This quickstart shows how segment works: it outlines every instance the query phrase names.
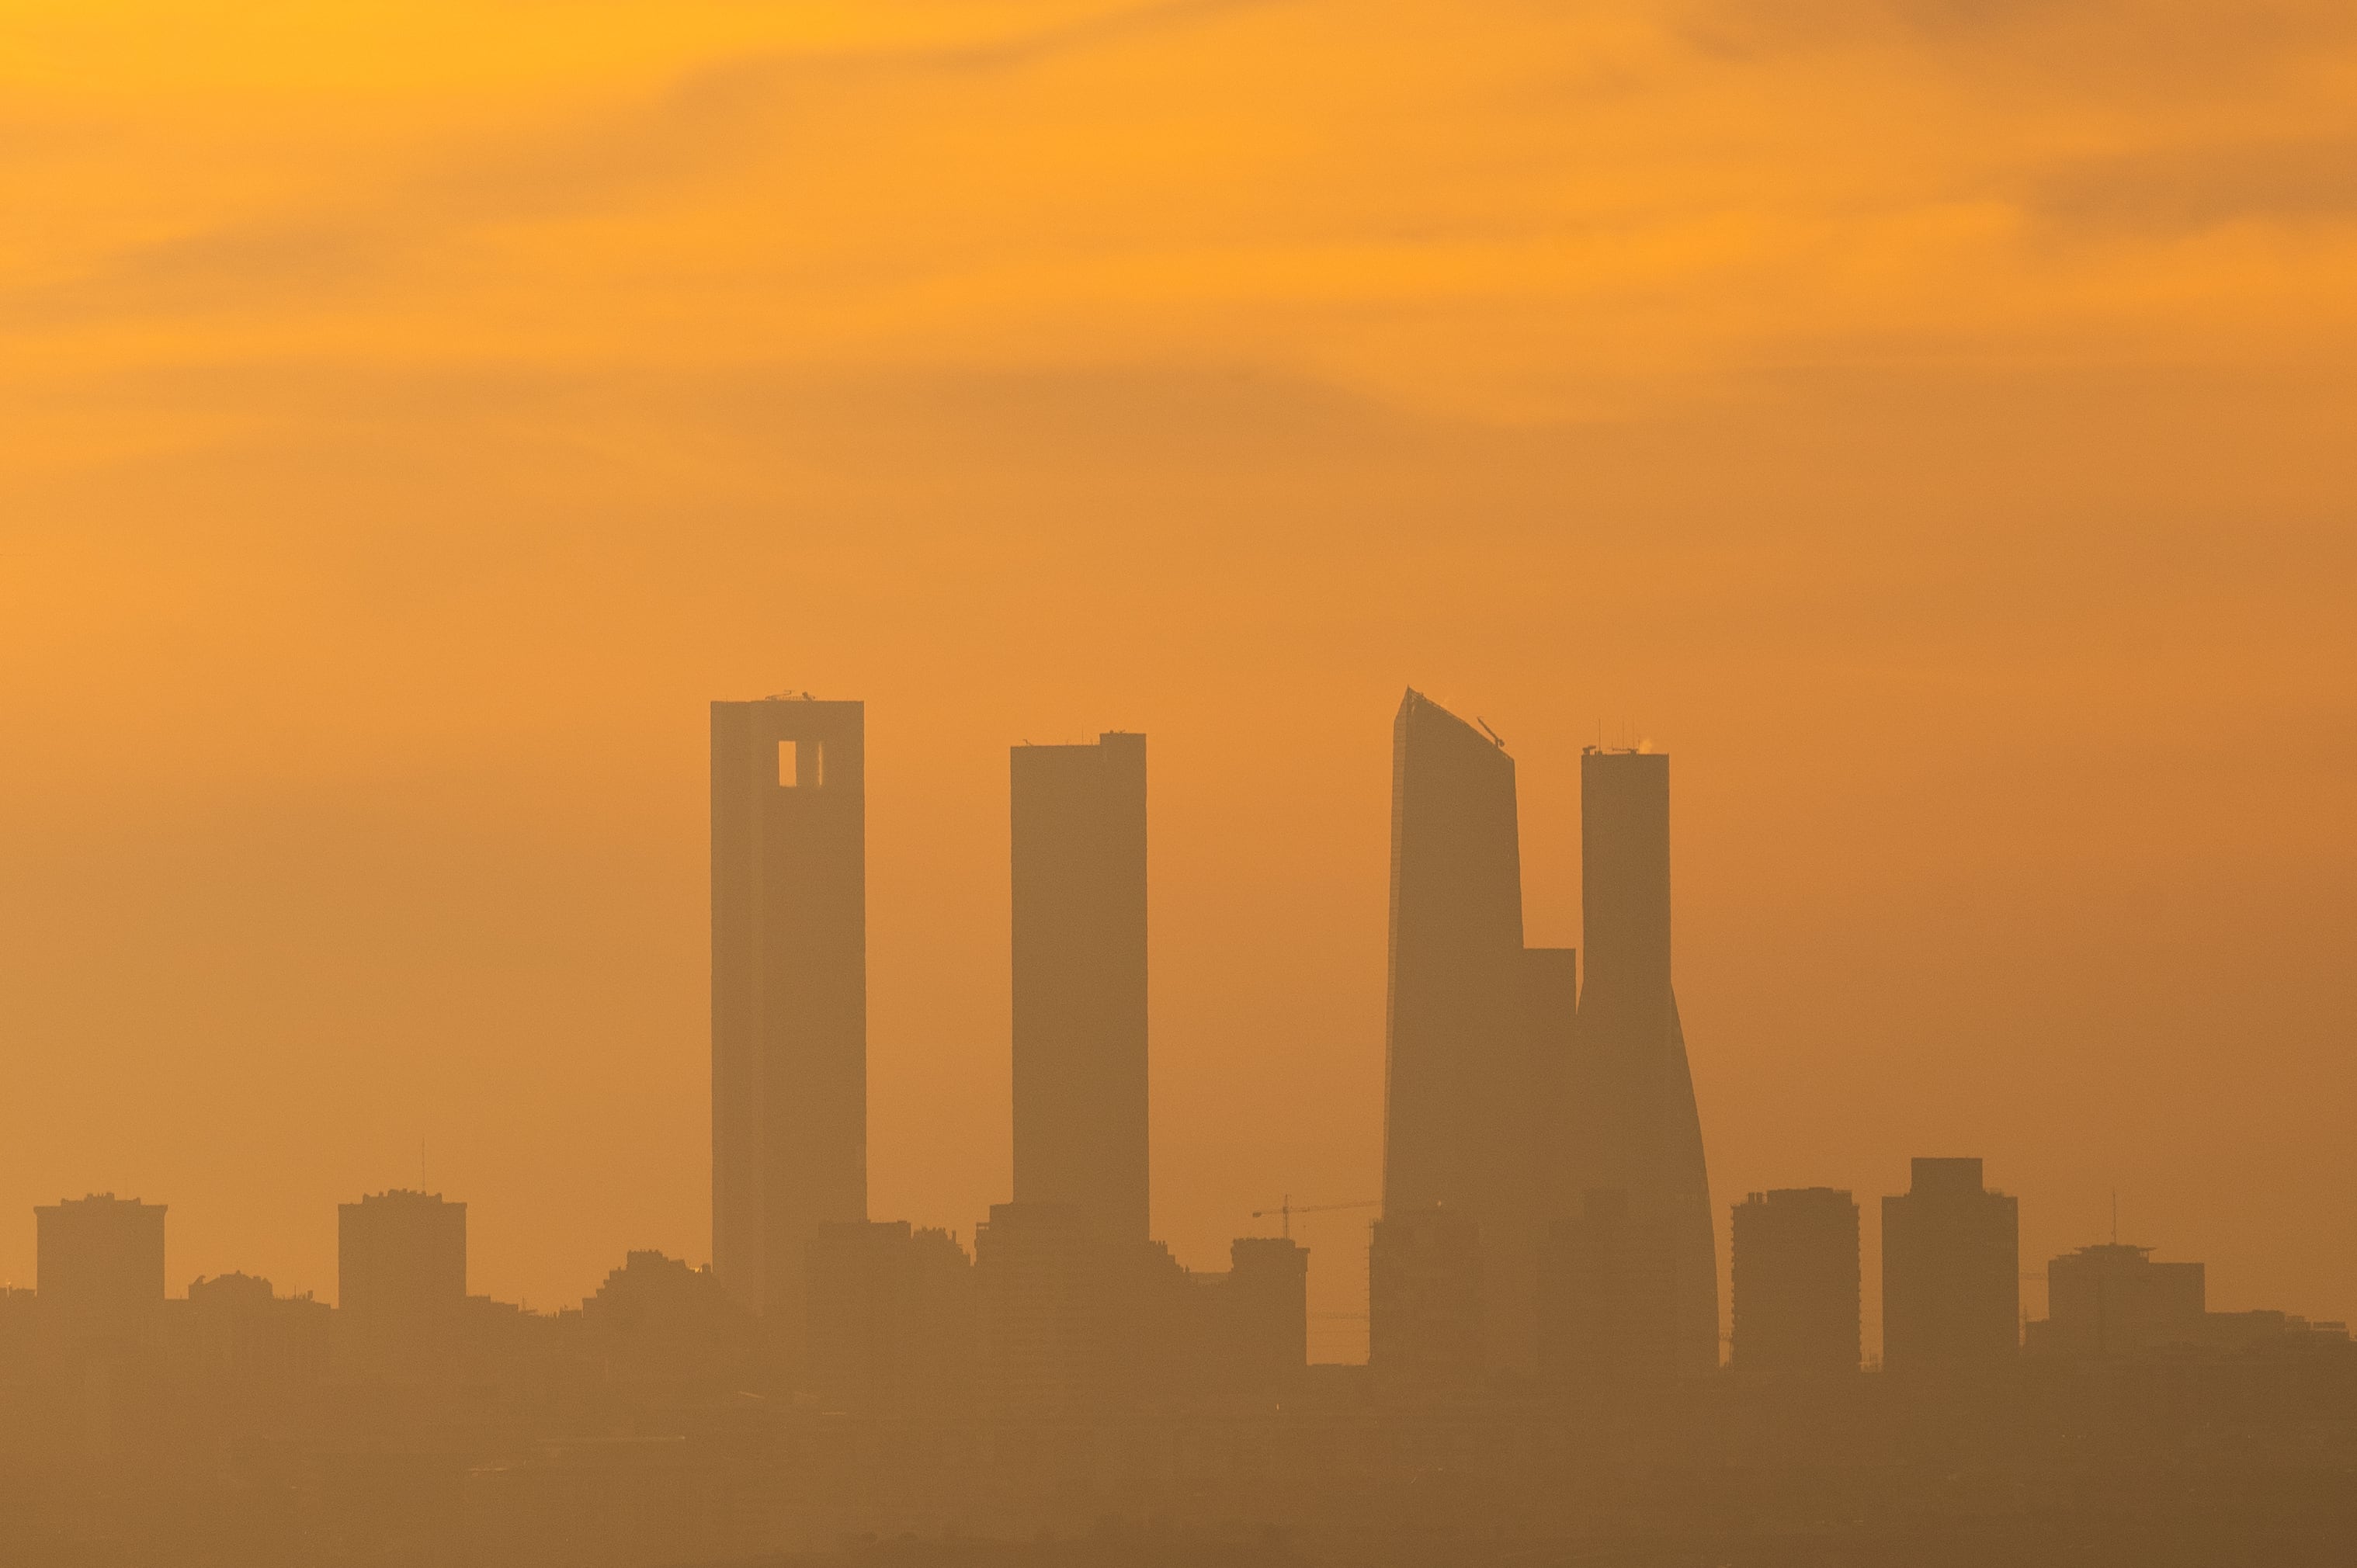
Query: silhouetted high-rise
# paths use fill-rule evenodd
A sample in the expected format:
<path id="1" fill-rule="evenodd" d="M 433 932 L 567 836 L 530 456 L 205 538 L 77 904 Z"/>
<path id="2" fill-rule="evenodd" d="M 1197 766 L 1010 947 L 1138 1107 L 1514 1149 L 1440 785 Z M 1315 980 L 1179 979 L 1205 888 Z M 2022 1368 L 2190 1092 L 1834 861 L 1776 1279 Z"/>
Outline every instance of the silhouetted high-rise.
<path id="1" fill-rule="evenodd" d="M 1083 1405 L 1101 1394 L 1111 1357 L 1111 1250 L 1091 1219 L 1074 1204 L 1017 1203 L 992 1206 L 989 1219 L 974 1231 L 974 1267 L 982 1310 L 982 1391 L 996 1407 L 1064 1412 Z"/>
<path id="2" fill-rule="evenodd" d="M 798 1346 L 804 1307 L 806 1251 L 821 1223 L 866 1219 L 864 716 L 862 703 L 778 699 L 711 704 L 713 1243 L 716 1275 L 738 1300 L 767 1316 L 780 1343 Z"/>
<path id="3" fill-rule="evenodd" d="M 1861 1289 L 1858 1208 L 1848 1191 L 1813 1187 L 1754 1193 L 1732 1210 L 1732 1364 L 1747 1373 L 1855 1372 L 1861 1360 Z"/>
<path id="4" fill-rule="evenodd" d="M 1544 1176 L 1539 1152 L 1545 1073 L 1532 1017 L 1534 1001 L 1568 986 L 1559 965 L 1534 964 L 1523 949 L 1514 762 L 1498 741 L 1411 689 L 1398 709 L 1394 727 L 1388 999 L 1383 1212 L 1386 1225 L 1445 1206 L 1454 1238 L 1479 1251 L 1483 1356 L 1492 1366 L 1528 1367 L 1531 1358 Z M 1411 1325 L 1378 1325 L 1373 1331 L 1402 1358 L 1422 1360 L 1403 1341 Z M 1394 1240 L 1405 1245 L 1407 1231 L 1393 1227 Z"/>
<path id="5" fill-rule="evenodd" d="M 1414 1209 L 1391 1209 L 1372 1227 L 1369 1252 L 1370 1369 L 1388 1381 L 1459 1388 L 1479 1381 L 1490 1361 L 1486 1347 L 1484 1262 L 1479 1229 L 1469 1216 L 1440 1205 Z"/>
<path id="6" fill-rule="evenodd" d="M 1581 759 L 1585 975 L 1566 1114 L 1570 1128 L 1555 1186 L 1558 1200 L 1593 1189 L 1625 1191 L 1632 1225 L 1668 1236 L 1673 1270 L 1674 1357 L 1681 1373 L 1708 1372 L 1718 1365 L 1719 1326 L 1715 1240 L 1698 1111 L 1672 981 L 1669 757 L 1663 754 L 1588 749 Z"/>
<path id="7" fill-rule="evenodd" d="M 1280 1396 L 1308 1365 L 1307 1316 L 1308 1250 L 1288 1238 L 1250 1237 L 1232 1240 L 1230 1270 L 1220 1284 L 1218 1331 L 1213 1337 L 1217 1367 L 1233 1383 L 1259 1393 Z"/>
<path id="8" fill-rule="evenodd" d="M 1659 1210 L 1638 1208 L 1620 1189 L 1586 1191 L 1577 1215 L 1557 1218 L 1552 1224 L 1541 1270 L 1539 1369 L 1546 1385 L 1585 1399 L 1608 1399 L 1657 1388 L 1678 1375 L 1674 1303 L 1676 1275 L 1672 1230 Z"/>
<path id="9" fill-rule="evenodd" d="M 334 1315 L 328 1305 L 309 1296 L 279 1297 L 267 1279 L 234 1273 L 191 1282 L 186 1297 L 187 1339 L 193 1370 L 248 1392 L 285 1390 L 315 1382 L 327 1373 L 330 1361 Z"/>
<path id="10" fill-rule="evenodd" d="M 831 1408 L 860 1412 L 901 1412 L 959 1407 L 970 1392 L 980 1331 L 972 1259 L 947 1230 L 912 1228 L 906 1220 L 823 1224 L 811 1248 L 810 1385 Z"/>
<path id="11" fill-rule="evenodd" d="M 466 1205 L 418 1191 L 393 1189 L 339 1206 L 338 1352 L 348 1369 L 362 1375 L 407 1377 L 439 1372 L 455 1345 L 466 1303 Z"/>
<path id="12" fill-rule="evenodd" d="M 2204 1335 L 2206 1313 L 2206 1271 L 2201 1262 L 2154 1262 L 2147 1247 L 2111 1243 L 2090 1246 L 2051 1259 L 2048 1266 L 2048 1318 L 2028 1325 L 2030 1346 L 2044 1353 L 2081 1357 L 2114 1356 L 2167 1345 L 2197 1343 Z"/>
<path id="13" fill-rule="evenodd" d="M 1977 1158 L 1918 1158 L 1912 1161 L 1910 1192 L 1883 1199 L 1884 1365 L 1894 1372 L 1932 1366 L 1984 1366 L 2010 1360 L 2018 1349 L 2018 1212 L 2015 1197 L 1983 1188 L 1983 1162 Z"/>
<path id="14" fill-rule="evenodd" d="M 165 1205 L 117 1198 L 110 1192 L 36 1208 L 38 1299 L 44 1316 L 67 1343 L 77 1347 L 122 1346 L 146 1341 L 156 1331 L 165 1294 Z"/>
<path id="15" fill-rule="evenodd" d="M 1015 1203 L 1071 1205 L 1111 1241 L 1145 1241 L 1149 1235 L 1146 741 L 1141 734 L 1108 733 L 1093 745 L 1015 746 L 1010 755 L 1013 982 L 1013 1156 Z"/>

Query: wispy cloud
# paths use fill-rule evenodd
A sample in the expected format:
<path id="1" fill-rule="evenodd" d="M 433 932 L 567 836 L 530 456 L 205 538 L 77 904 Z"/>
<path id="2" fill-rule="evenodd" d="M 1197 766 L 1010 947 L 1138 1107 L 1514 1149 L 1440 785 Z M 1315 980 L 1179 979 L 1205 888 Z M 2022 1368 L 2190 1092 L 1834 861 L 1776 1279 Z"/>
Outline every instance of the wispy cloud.
<path id="1" fill-rule="evenodd" d="M 359 188 L 323 179 L 305 199 L 158 241 L 145 241 L 95 256 L 71 274 L 0 294 L 0 323 L 34 329 L 111 317 L 171 316 L 335 299 L 396 272 L 404 260 L 484 225 L 544 222 L 658 202 L 727 178 L 771 154 L 798 129 L 857 115 L 863 100 L 901 85 L 1008 74 L 1303 0 L 1161 0 L 957 41 L 758 51 L 701 63 L 646 97 L 580 113 L 557 122 L 474 135 Z"/>
<path id="2" fill-rule="evenodd" d="M 2036 178 L 2029 199 L 2032 211 L 2048 222 L 2082 230 L 2164 235 L 2249 220 L 2287 224 L 2357 219 L 2357 134 L 2293 140 L 2180 146 L 2056 164 Z"/>

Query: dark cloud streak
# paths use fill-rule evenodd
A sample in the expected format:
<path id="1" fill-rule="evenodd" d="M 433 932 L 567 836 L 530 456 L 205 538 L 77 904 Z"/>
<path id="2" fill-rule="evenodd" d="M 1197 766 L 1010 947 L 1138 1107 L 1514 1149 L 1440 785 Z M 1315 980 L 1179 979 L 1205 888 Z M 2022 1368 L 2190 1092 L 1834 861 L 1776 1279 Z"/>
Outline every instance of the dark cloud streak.
<path id="1" fill-rule="evenodd" d="M 0 294 L 0 330 L 50 330 L 104 318 L 185 316 L 337 298 L 395 274 L 403 262 L 479 227 L 581 216 L 692 188 L 772 151 L 800 119 L 899 82 L 1018 72 L 1041 64 L 1300 0 L 1160 0 L 980 44 L 750 56 L 692 70 L 650 102 L 590 114 L 555 130 L 468 148 L 406 183 L 389 184 L 371 199 L 324 200 L 309 210 L 265 215 L 113 252 L 70 278 Z"/>
<path id="2" fill-rule="evenodd" d="M 2027 206 L 2043 222 L 2073 230 L 2158 236 L 2203 230 L 2245 220 L 2291 224 L 2357 219 L 2357 134 L 2258 144 L 2172 147 L 2056 166 L 2036 178 Z"/>

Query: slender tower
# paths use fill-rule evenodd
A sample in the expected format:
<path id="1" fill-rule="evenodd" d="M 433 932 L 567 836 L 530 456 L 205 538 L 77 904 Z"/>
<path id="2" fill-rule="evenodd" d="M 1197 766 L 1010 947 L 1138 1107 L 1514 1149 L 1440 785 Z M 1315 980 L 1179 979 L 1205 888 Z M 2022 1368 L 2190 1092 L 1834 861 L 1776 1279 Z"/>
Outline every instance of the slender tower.
<path id="1" fill-rule="evenodd" d="M 715 1272 L 732 1294 L 767 1316 L 787 1347 L 798 1346 L 805 1313 L 805 1251 L 822 1222 L 866 1219 L 866 1052 L 863 703 L 802 697 L 711 704 L 713 1219 Z"/>
<path id="2" fill-rule="evenodd" d="M 1542 1178 L 1537 1156 L 1543 1073 L 1533 1006 L 1564 987 L 1570 954 L 1527 955 L 1523 932 L 1514 762 L 1501 743 L 1412 689 L 1405 693 L 1394 721 L 1383 1221 L 1372 1262 L 1384 1299 L 1404 1301 L 1440 1284 L 1409 1282 L 1400 1272 L 1431 1251 L 1405 1245 L 1413 1230 L 1440 1222 L 1416 1219 L 1436 1209 L 1454 1212 L 1448 1224 L 1474 1227 L 1467 1267 L 1479 1267 L 1480 1365 L 1519 1367 L 1530 1363 Z M 1378 1340 L 1403 1346 L 1403 1333 L 1378 1326 Z"/>
<path id="3" fill-rule="evenodd" d="M 1584 1191 L 1616 1190 L 1625 1194 L 1630 1223 L 1659 1238 L 1668 1262 L 1667 1302 L 1673 1363 L 1681 1373 L 1708 1372 L 1718 1366 L 1718 1305 L 1713 1219 L 1695 1095 L 1672 983 L 1668 757 L 1659 753 L 1590 749 L 1582 757 L 1582 843 L 1586 976 L 1579 1004 L 1577 1059 L 1570 1101 L 1576 1127 L 1566 1149 L 1568 1169 L 1556 1184 L 1558 1202 L 1576 1202 Z"/>
<path id="4" fill-rule="evenodd" d="M 1016 1203 L 1072 1205 L 1104 1241 L 1144 1243 L 1149 1237 L 1146 736 L 1108 732 L 1093 745 L 1018 746 L 1011 749 L 1013 1002 L 1013 1153 Z"/>

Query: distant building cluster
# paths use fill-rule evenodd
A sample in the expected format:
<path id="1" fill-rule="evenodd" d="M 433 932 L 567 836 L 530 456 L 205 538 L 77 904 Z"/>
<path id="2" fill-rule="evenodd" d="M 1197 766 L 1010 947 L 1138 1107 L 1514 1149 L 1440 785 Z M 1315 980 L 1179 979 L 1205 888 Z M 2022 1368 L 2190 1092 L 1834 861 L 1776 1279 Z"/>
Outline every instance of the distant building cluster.
<path id="1" fill-rule="evenodd" d="M 785 698 L 711 707 L 712 1265 L 634 1251 L 580 1306 L 544 1314 L 469 1294 L 466 1205 L 426 1191 L 384 1190 L 339 1206 L 335 1305 L 233 1273 L 167 1294 L 164 1206 L 102 1194 L 38 1208 L 38 1285 L 0 1294 L 0 1383 L 16 1436 L 105 1461 L 164 1444 L 231 1455 L 266 1482 L 285 1452 L 473 1454 L 474 1476 L 572 1476 L 590 1434 L 633 1487 L 704 1487 L 743 1453 L 899 1431 L 906 1465 L 1045 1466 L 1008 1433 L 1061 1433 L 1060 1466 L 1126 1421 L 1250 1449 L 1307 1421 L 1333 1475 L 1370 1476 L 1417 1451 L 1418 1436 L 1381 1462 L 1352 1445 L 1364 1411 L 1484 1412 L 1488 1434 L 1566 1419 L 1636 1429 L 1707 1388 L 1863 1389 L 1860 1209 L 1849 1192 L 1816 1187 L 1754 1192 L 1732 1207 L 1727 1351 L 1701 1123 L 1672 973 L 1669 757 L 1592 747 L 1581 757 L 1584 952 L 1524 945 L 1514 763 L 1499 738 L 1411 690 L 1394 719 L 1383 1197 L 1363 1258 L 1371 1359 L 1363 1369 L 1309 1366 L 1307 1249 L 1285 1233 L 1235 1238 L 1224 1271 L 1189 1270 L 1153 1237 L 1149 1166 L 1146 738 L 1011 748 L 1013 1192 L 962 1234 L 868 1214 L 864 706 Z M 2047 1318 L 2022 1323 L 2018 1200 L 1986 1187 L 1980 1159 L 1921 1157 L 1881 1209 L 1882 1387 L 1994 1386 L 2040 1365 L 2247 1365 L 2319 1352 L 2352 1365 L 2343 1325 L 2207 1308 L 2203 1268 L 2112 1240 L 2050 1262 Z M 1137 1462 L 1159 1476 L 1195 1463 L 1177 1447 Z M 743 1541 L 777 1540 L 748 1503 Z"/>

